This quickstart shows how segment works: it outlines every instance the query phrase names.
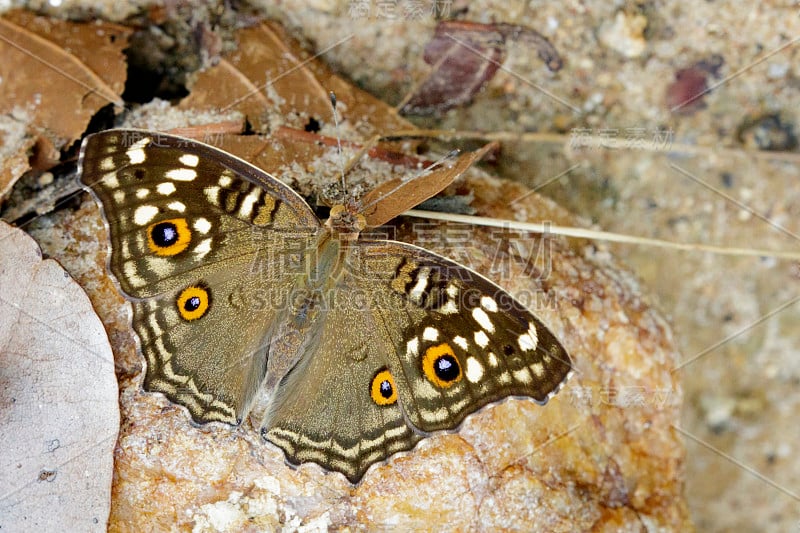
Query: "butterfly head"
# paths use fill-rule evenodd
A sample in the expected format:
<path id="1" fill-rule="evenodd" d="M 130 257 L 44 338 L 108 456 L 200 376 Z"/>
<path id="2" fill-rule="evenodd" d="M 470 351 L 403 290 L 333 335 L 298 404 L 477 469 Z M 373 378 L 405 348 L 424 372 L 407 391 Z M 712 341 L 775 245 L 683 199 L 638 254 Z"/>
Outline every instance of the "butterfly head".
<path id="1" fill-rule="evenodd" d="M 349 203 L 336 205 L 331 208 L 329 217 L 325 223 L 326 228 L 340 238 L 348 240 L 356 240 L 359 234 L 367 225 L 365 217 L 357 212 L 357 205 L 354 201 Z"/>

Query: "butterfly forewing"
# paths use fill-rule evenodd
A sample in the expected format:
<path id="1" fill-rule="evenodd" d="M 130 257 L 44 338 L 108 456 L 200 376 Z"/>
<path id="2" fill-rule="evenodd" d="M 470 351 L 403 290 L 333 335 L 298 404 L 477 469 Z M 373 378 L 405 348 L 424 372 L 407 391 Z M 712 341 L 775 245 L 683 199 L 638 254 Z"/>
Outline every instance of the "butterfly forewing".
<path id="1" fill-rule="evenodd" d="M 286 304 L 285 300 L 305 268 L 302 255 L 319 230 L 319 223 L 307 204 L 292 190 L 260 170 L 232 156 L 200 143 L 168 135 L 130 130 L 112 130 L 87 137 L 80 155 L 81 180 L 99 200 L 112 238 L 109 265 L 123 292 L 134 302 L 133 324 L 147 362 L 145 388 L 164 393 L 172 400 L 187 407 L 196 422 L 221 421 L 237 424 L 246 412 L 264 374 L 267 341 Z"/>
<path id="2" fill-rule="evenodd" d="M 81 180 L 101 202 L 112 240 L 110 266 L 126 295 L 136 298 L 145 298 L 177 288 L 188 278 L 197 278 L 220 269 L 229 269 L 239 264 L 251 264 L 271 249 L 282 249 L 285 234 L 301 231 L 316 232 L 320 224 L 308 205 L 292 190 L 262 171 L 237 158 L 201 143 L 168 135 L 129 130 L 113 130 L 89 136 L 85 141 L 80 156 Z"/>

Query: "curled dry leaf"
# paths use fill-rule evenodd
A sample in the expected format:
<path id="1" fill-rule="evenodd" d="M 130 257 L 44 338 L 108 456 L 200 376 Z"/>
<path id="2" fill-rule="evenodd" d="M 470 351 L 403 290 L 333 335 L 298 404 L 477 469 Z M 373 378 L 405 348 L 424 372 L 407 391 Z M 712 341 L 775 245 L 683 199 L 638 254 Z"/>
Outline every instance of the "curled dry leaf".
<path id="1" fill-rule="evenodd" d="M 11 186 L 27 169 L 27 154 L 32 148 L 40 152 L 40 159 L 56 161 L 60 151 L 79 138 L 95 113 L 108 104 L 123 105 L 120 99 L 126 76 L 126 65 L 123 53 L 131 30 L 109 23 L 76 23 L 36 16 L 24 11 L 6 13 L 0 20 L 0 73 L 3 89 L 0 93 L 0 116 L 11 122 L 25 124 L 24 128 L 0 128 L 4 135 L 0 142 L 3 152 L 12 151 L 0 166 L 0 198 Z"/>
<path id="2" fill-rule="evenodd" d="M 512 41 L 535 46 L 539 56 L 551 71 L 559 70 L 563 63 L 557 51 L 545 37 L 532 29 L 510 24 L 484 24 L 460 21 L 444 21 L 437 26 L 434 36 L 425 47 L 424 60 L 434 68 L 402 107 L 405 113 L 416 114 L 431 114 L 440 113 L 470 102 L 474 96 L 499 70 L 506 56 L 506 42 Z"/>
<path id="3" fill-rule="evenodd" d="M 86 295 L 54 260 L 43 260 L 35 242 L 23 232 L 0 221 L 0 393 L 0 528 L 4 531 L 104 531 L 109 512 L 114 449 L 119 425 L 119 413 L 113 357 L 107 336 Z"/>
<path id="4" fill-rule="evenodd" d="M 335 93 L 339 107 L 360 138 L 414 128 L 411 124 L 397 114 L 395 109 L 337 76 L 321 62 L 306 51 L 277 24 L 266 22 L 240 31 L 237 35 L 239 45 L 235 51 L 227 55 L 215 66 L 198 74 L 189 96 L 179 105 L 183 109 L 214 110 L 236 109 L 243 113 L 257 132 L 265 133 L 280 125 L 299 129 L 314 130 L 322 123 L 333 122 L 329 92 Z M 341 133 L 343 137 L 350 138 L 349 131 L 343 128 Z"/>
<path id="5" fill-rule="evenodd" d="M 396 178 L 383 183 L 377 188 L 369 192 L 362 200 L 368 227 L 376 227 L 386 223 L 408 209 L 412 209 L 445 188 L 469 168 L 476 163 L 490 150 L 496 147 L 496 143 L 489 143 L 477 151 L 461 154 L 452 163 L 445 163 L 432 170 L 420 179 L 408 179 Z"/>

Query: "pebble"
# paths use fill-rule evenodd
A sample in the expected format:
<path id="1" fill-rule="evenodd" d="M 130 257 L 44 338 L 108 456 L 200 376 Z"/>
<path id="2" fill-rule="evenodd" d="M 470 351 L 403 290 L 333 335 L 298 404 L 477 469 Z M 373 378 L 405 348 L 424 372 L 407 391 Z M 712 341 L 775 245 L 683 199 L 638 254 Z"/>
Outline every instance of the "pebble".
<path id="1" fill-rule="evenodd" d="M 599 34 L 599 40 L 606 46 L 629 58 L 633 58 L 641 56 L 645 51 L 647 43 L 644 37 L 644 31 L 648 22 L 646 17 L 640 14 L 628 14 L 622 11 L 618 11 L 613 23 L 606 23 L 601 26 Z"/>

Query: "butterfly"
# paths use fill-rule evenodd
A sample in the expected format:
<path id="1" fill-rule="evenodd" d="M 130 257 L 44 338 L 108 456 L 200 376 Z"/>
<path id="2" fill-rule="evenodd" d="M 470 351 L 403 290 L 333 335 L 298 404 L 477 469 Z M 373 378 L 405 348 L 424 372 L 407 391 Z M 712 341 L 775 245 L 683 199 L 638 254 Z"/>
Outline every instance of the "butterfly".
<path id="1" fill-rule="evenodd" d="M 313 462 L 358 484 L 370 466 L 411 448 L 430 433 L 456 429 L 467 416 L 486 405 L 512 396 L 529 397 L 542 405 L 557 392 L 571 371 L 570 357 L 559 341 L 537 318 L 502 288 L 465 266 L 414 245 L 361 235 L 367 224 L 358 201 L 332 206 L 329 217 L 322 222 L 302 197 L 270 174 L 228 153 L 196 141 L 161 133 L 132 130 L 108 130 L 84 138 L 79 157 L 80 180 L 100 204 L 110 235 L 109 268 L 133 309 L 132 321 L 146 365 L 144 388 L 185 407 L 196 424 L 219 422 L 239 426 L 248 415 L 266 440 L 281 448 L 290 464 Z"/>

